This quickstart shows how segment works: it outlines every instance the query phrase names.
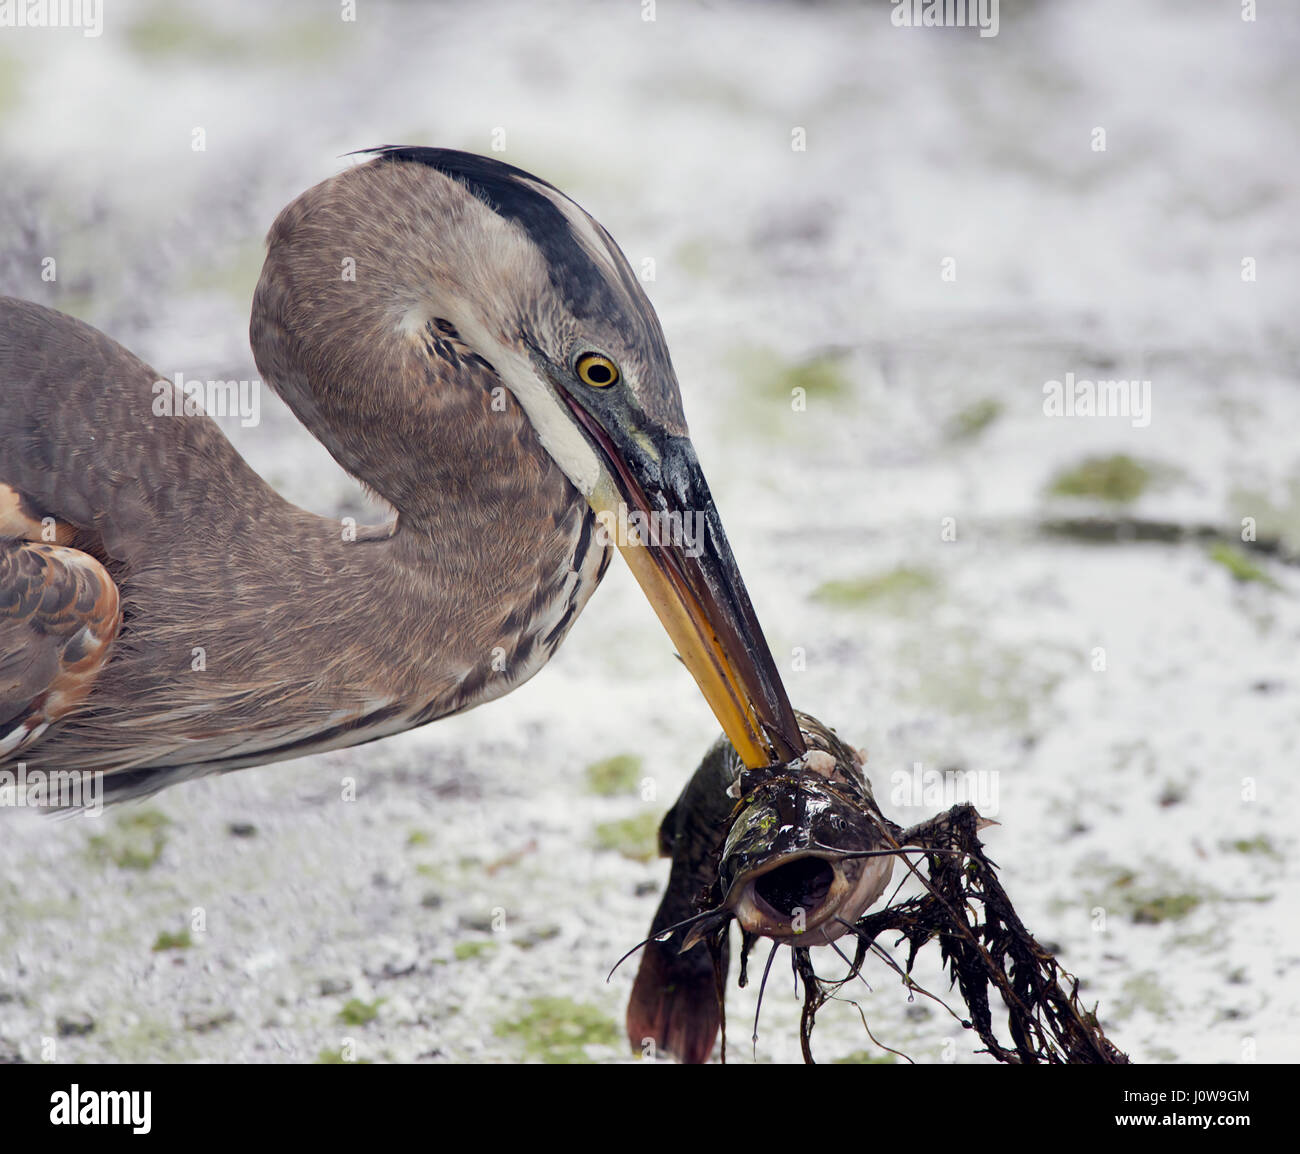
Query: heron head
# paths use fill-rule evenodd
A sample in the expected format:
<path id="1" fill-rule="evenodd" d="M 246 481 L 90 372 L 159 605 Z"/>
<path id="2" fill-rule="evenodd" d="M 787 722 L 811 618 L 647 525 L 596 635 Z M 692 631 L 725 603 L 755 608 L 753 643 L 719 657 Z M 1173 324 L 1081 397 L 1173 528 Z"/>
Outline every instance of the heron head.
<path id="1" fill-rule="evenodd" d="M 378 256 L 384 267 L 383 293 L 349 294 L 347 285 L 313 283 L 311 299 L 297 307 L 292 336 L 312 328 L 312 354 L 319 363 L 353 362 L 352 380 L 397 379 L 402 344 L 441 347 L 455 367 L 446 373 L 481 398 L 485 388 L 505 390 L 524 411 L 542 447 L 593 510 L 607 539 L 618 547 L 745 764 L 757 766 L 786 761 L 804 751 L 800 732 L 743 582 L 688 434 L 676 377 L 658 319 L 628 261 L 608 233 L 580 207 L 546 181 L 496 160 L 453 150 L 384 146 L 371 162 L 337 176 L 287 208 L 272 233 L 269 268 L 276 256 L 276 233 L 315 228 L 335 261 L 346 253 L 340 236 L 347 235 L 359 266 Z M 288 363 L 274 374 L 276 387 L 304 421 L 322 402 L 364 410 L 365 400 L 316 397 L 304 373 L 297 389 Z M 287 254 L 277 277 L 263 276 L 264 314 L 287 315 L 292 306 L 269 298 L 294 280 Z M 337 457 L 365 450 L 355 433 L 319 434 Z M 274 358 L 283 334 L 254 332 L 259 365 Z M 408 385 L 416 436 L 422 380 Z M 347 316 L 350 334 L 334 333 L 325 316 Z M 366 215 L 370 231 L 358 227 L 356 215 Z"/>

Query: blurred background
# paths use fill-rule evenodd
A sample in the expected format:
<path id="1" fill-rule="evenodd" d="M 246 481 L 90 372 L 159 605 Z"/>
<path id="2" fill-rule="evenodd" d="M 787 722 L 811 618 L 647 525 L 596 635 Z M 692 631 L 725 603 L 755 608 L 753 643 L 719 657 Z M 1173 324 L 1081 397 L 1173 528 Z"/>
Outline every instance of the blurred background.
<path id="1" fill-rule="evenodd" d="M 889 3 L 364 3 L 345 21 L 338 3 L 118 2 L 103 11 L 102 30 L 0 28 L 0 291 L 63 309 L 105 330 L 169 377 L 255 378 L 246 327 L 267 229 L 284 203 L 354 161 L 346 153 L 385 143 L 442 145 L 495 155 L 557 184 L 607 227 L 643 276 L 671 346 L 695 443 L 792 699 L 864 749 L 881 807 L 906 826 L 954 800 L 916 795 L 917 768 L 983 784 L 989 849 L 1025 922 L 1077 976 L 1112 1040 L 1139 1062 L 1298 1060 L 1297 791 L 1300 492 L 1297 253 L 1300 8 L 1276 1 L 1002 2 L 995 37 L 973 28 L 899 28 Z M 0 1059 L 103 1061 L 611 1061 L 631 1058 L 621 1022 L 636 963 L 604 975 L 647 928 L 668 870 L 654 855 L 654 829 L 717 733 L 713 719 L 623 565 L 617 562 L 553 662 L 505 700 L 382 743 L 186 785 L 95 819 L 50 824 L 24 811 L 0 814 Z M 322 514 L 375 516 L 362 494 L 267 391 L 260 426 L 223 425 L 250 462 L 290 499 Z M 919 1062 L 987 1062 L 960 1023 L 876 965 L 857 992 L 875 1038 Z M 797 1061 L 798 1003 L 784 977 L 768 990 L 756 1048 L 749 1043 L 755 988 L 735 989 L 728 999 L 732 1061 Z M 1044 388 L 1067 379 L 1148 381 L 1144 415 L 1049 415 Z M 819 1014 L 813 1049 L 821 1060 L 887 1061 L 849 1004 Z M 923 958 L 917 978 L 941 995 L 948 986 Z"/>

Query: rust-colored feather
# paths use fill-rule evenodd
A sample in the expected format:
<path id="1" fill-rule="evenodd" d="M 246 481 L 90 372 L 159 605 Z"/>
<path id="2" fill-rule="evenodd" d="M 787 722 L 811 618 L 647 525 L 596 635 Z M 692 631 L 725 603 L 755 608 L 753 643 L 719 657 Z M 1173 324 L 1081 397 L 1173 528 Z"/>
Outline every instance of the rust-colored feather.
<path id="1" fill-rule="evenodd" d="M 118 588 L 102 565 L 88 554 L 61 545 L 5 539 L 0 541 L 0 757 L 15 755 L 40 738 L 48 727 L 78 707 L 88 696 L 109 656 L 121 622 Z"/>

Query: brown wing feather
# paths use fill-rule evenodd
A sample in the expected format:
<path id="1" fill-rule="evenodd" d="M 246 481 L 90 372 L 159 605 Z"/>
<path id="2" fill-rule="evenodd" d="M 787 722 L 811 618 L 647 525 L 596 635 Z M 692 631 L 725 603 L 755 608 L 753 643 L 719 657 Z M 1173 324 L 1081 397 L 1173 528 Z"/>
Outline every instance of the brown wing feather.
<path id="1" fill-rule="evenodd" d="M 75 709 L 86 698 L 109 655 L 121 621 L 118 588 L 99 561 L 75 549 L 52 544 L 5 540 L 0 541 L 0 757 L 15 753 L 41 736 L 47 726 Z"/>
<path id="2" fill-rule="evenodd" d="M 104 557 L 132 567 L 148 562 L 185 539 L 212 539 L 220 512 L 186 499 L 187 494 L 228 488 L 246 495 L 249 502 L 277 502 L 280 498 L 248 467 L 213 420 L 158 418 L 153 411 L 158 373 L 116 342 L 80 321 L 27 301 L 0 297 L 0 481 L 22 495 L 25 515 L 53 519 L 99 539 Z"/>

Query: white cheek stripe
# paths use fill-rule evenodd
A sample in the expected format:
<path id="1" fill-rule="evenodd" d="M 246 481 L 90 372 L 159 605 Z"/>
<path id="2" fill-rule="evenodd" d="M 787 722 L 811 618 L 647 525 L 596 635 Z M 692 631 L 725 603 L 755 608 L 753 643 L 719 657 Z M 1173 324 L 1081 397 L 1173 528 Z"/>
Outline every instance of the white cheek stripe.
<path id="1" fill-rule="evenodd" d="M 490 300 L 500 285 L 546 284 L 547 270 L 542 256 L 517 224 L 504 220 L 453 181 L 448 181 L 451 195 L 467 213 L 477 217 L 478 232 L 473 250 L 446 254 L 468 279 L 459 292 L 449 284 L 438 291 L 438 278 L 431 274 L 429 295 L 405 312 L 396 326 L 412 339 L 423 339 L 423 331 L 433 317 L 445 318 L 455 326 L 462 340 L 493 365 L 530 420 L 544 448 L 583 496 L 589 498 L 608 471 L 577 425 L 566 405 L 538 375 L 529 356 L 483 321 L 470 301 Z M 543 189 L 573 224 L 584 245 L 599 241 L 598 233 L 577 207 Z M 456 232 L 459 243 L 468 244 L 460 230 Z"/>

